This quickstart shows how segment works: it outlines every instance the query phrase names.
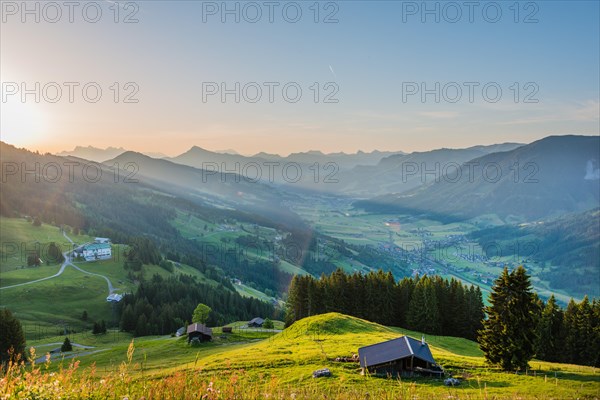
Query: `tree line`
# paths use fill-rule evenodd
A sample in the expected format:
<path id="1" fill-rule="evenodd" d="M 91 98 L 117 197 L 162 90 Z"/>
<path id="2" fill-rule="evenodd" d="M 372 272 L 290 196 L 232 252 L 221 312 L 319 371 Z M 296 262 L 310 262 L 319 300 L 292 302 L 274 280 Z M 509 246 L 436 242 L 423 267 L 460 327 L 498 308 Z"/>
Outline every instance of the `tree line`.
<path id="1" fill-rule="evenodd" d="M 347 274 L 340 268 L 329 275 L 323 275 L 318 279 L 311 276 L 295 276 L 290 285 L 287 303 L 286 325 L 291 325 L 294 321 L 310 316 L 330 312 L 338 312 L 365 319 L 385 325 L 398 326 L 431 334 L 440 334 L 475 339 L 484 316 L 483 309 L 482 294 L 479 287 L 464 285 L 456 279 L 447 280 L 437 276 L 427 276 L 403 279 L 397 282 L 391 273 L 380 270 L 376 272 Z"/>
<path id="2" fill-rule="evenodd" d="M 538 318 L 536 333 L 535 352 L 536 357 L 547 361 L 582 364 L 600 367 L 600 300 L 595 299 L 591 302 L 586 295 L 581 302 L 577 303 L 572 298 L 565 310 L 557 306 L 556 299 L 552 297 L 545 303 Z"/>

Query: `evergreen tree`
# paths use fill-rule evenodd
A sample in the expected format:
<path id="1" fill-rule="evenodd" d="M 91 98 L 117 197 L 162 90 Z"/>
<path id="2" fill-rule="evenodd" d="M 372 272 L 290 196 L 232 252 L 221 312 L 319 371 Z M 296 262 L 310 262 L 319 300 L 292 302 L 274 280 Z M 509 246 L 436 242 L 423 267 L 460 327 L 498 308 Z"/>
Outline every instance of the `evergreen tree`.
<path id="1" fill-rule="evenodd" d="M 24 355 L 25 345 L 25 338 L 20 321 L 14 317 L 10 310 L 3 308 L 0 311 L 0 364 L 4 364 L 12 357 L 15 359 Z"/>
<path id="2" fill-rule="evenodd" d="M 68 352 L 73 350 L 72 344 L 71 343 L 68 337 L 65 337 L 65 339 L 61 347 L 61 352 Z"/>
<path id="3" fill-rule="evenodd" d="M 537 328 L 537 339 L 535 349 L 535 353 L 537 358 L 548 361 L 556 362 L 560 360 L 561 352 L 564 351 L 561 339 L 563 319 L 563 313 L 557 304 L 553 294 L 548 300 L 542 312 Z"/>
<path id="4" fill-rule="evenodd" d="M 106 324 L 104 320 L 101 320 L 101 322 L 94 322 L 92 332 L 94 334 L 105 334 L 107 331 Z"/>
<path id="5" fill-rule="evenodd" d="M 403 327 L 408 326 L 407 319 L 407 312 L 414 287 L 414 280 L 409 278 L 403 278 L 398 284 L 396 288 L 395 307 L 396 311 L 394 317 L 395 321 L 394 325 Z"/>
<path id="6" fill-rule="evenodd" d="M 130 332 L 134 331 L 136 326 L 137 320 L 134 313 L 132 305 L 130 303 L 124 307 L 121 317 L 120 327 L 122 331 Z"/>
<path id="7" fill-rule="evenodd" d="M 509 274 L 507 267 L 495 282 L 490 297 L 491 306 L 486 307 L 488 318 L 484 323 L 479 335 L 479 343 L 487 361 L 491 364 L 500 366 L 504 370 L 524 370 L 527 366 L 534 353 L 536 309 L 535 299 L 531 290 L 530 279 L 523 267 L 520 266 Z"/>
<path id="8" fill-rule="evenodd" d="M 587 296 L 586 295 L 579 305 L 576 317 L 576 329 L 575 352 L 573 355 L 574 362 L 576 362 L 587 365 L 593 365 L 595 360 L 597 357 L 597 353 L 592 353 L 594 350 L 594 341 L 592 321 L 593 312 L 592 307 Z"/>
<path id="9" fill-rule="evenodd" d="M 594 299 L 592 303 L 592 316 L 591 314 L 592 322 L 593 336 L 590 341 L 591 349 L 590 354 L 596 357 L 590 365 L 592 365 L 596 367 L 600 367 L 600 299 Z"/>
<path id="10" fill-rule="evenodd" d="M 134 332 L 134 336 L 138 337 L 147 335 L 149 332 L 148 322 L 147 318 L 145 314 L 141 314 L 138 318 Z"/>
<path id="11" fill-rule="evenodd" d="M 561 358 L 562 362 L 570 363 L 575 362 L 576 355 L 578 352 L 578 333 L 577 324 L 578 304 L 571 298 L 564 313 L 562 330 L 563 330 L 562 335 L 564 339 L 564 349 Z"/>
<path id="12" fill-rule="evenodd" d="M 440 330 L 440 319 L 438 311 L 437 295 L 432 280 L 427 276 L 425 276 L 418 281 L 412 294 L 407 315 L 407 323 L 410 329 L 421 331 L 426 333 L 437 334 Z"/>
<path id="13" fill-rule="evenodd" d="M 472 285 L 467 292 L 465 290 L 465 306 L 467 311 L 466 314 L 466 323 L 463 328 L 467 330 L 462 332 L 458 336 L 464 337 L 476 341 L 478 332 L 483 326 L 483 322 L 485 317 L 483 299 L 481 289 L 477 286 Z"/>
<path id="14" fill-rule="evenodd" d="M 47 257 L 46 259 L 49 264 L 57 263 L 61 263 L 64 261 L 64 257 L 60 249 L 56 244 L 55 242 L 51 242 L 48 247 L 47 253 Z"/>

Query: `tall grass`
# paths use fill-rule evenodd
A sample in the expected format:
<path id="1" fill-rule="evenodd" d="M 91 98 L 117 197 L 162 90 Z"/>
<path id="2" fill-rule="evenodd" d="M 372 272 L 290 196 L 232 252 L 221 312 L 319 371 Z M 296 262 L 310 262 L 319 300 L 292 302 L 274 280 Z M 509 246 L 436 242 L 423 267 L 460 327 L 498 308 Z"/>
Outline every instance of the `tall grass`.
<path id="1" fill-rule="evenodd" d="M 485 383 L 480 384 L 478 392 L 465 392 L 458 388 L 436 387 L 434 391 L 429 385 L 398 379 L 386 380 L 388 384 L 381 386 L 382 378 L 362 377 L 364 384 L 344 377 L 312 379 L 294 382 L 284 381 L 267 369 L 224 368 L 218 371 L 205 371 L 198 364 L 198 356 L 192 369 L 175 371 L 163 376 L 150 375 L 143 373 L 146 360 L 134 363 L 135 344 L 133 339 L 127 349 L 125 360 L 112 371 L 99 375 L 94 364 L 82 370 L 78 361 L 70 360 L 65 364 L 65 360 L 58 362 L 58 368 L 51 368 L 50 354 L 46 354 L 45 362 L 36 364 L 35 349 L 31 348 L 26 361 L 19 358 L 3 366 L 0 375 L 0 399 L 117 399 L 122 400 L 145 399 L 204 399 L 208 400 L 227 399 L 377 399 L 385 400 L 398 399 L 522 399 L 527 398 L 546 399 L 557 398 L 556 395 L 531 395 L 508 392 L 504 395 L 489 395 Z"/>

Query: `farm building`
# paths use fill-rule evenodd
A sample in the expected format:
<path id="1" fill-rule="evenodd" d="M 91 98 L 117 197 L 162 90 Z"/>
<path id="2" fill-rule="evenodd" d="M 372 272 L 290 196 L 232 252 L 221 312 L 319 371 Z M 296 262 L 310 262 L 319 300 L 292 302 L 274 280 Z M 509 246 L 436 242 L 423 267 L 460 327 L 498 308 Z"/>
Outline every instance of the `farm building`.
<path id="1" fill-rule="evenodd" d="M 109 238 L 97 237 L 94 240 L 95 243 L 110 243 L 110 239 Z"/>
<path id="2" fill-rule="evenodd" d="M 260 318 L 261 317 L 257 317 L 248 322 L 248 327 L 262 327 L 264 323 L 264 319 Z"/>
<path id="3" fill-rule="evenodd" d="M 81 256 L 87 261 L 90 261 L 102 259 L 110 259 L 112 256 L 112 251 L 110 243 L 91 243 L 79 248 Z"/>
<path id="4" fill-rule="evenodd" d="M 188 326 L 187 329 L 188 339 L 188 343 L 195 339 L 199 340 L 200 342 L 211 341 L 212 339 L 212 329 L 207 327 L 203 324 L 199 323 L 195 323 Z"/>
<path id="5" fill-rule="evenodd" d="M 115 293 L 111 293 L 106 299 L 108 303 L 109 302 L 117 303 L 121 301 L 123 297 L 123 295 Z"/>
<path id="6" fill-rule="evenodd" d="M 370 373 L 391 375 L 395 376 L 400 375 L 411 375 L 415 373 L 426 375 L 439 375 L 443 374 L 443 370 L 437 365 L 424 338 L 420 341 L 408 336 L 401 336 L 403 337 L 372 345 L 363 347 L 358 350 L 360 364 L 363 374 L 367 371 Z"/>

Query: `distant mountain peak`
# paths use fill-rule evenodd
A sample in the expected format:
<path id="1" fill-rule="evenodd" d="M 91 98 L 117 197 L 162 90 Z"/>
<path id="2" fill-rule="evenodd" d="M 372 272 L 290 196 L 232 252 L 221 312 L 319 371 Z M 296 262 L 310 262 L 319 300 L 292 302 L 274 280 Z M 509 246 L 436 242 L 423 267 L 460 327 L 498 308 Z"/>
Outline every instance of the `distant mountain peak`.
<path id="1" fill-rule="evenodd" d="M 240 153 L 233 149 L 227 149 L 223 150 L 217 150 L 214 152 L 222 154 L 237 155 L 241 155 Z"/>
<path id="2" fill-rule="evenodd" d="M 58 156 L 70 156 L 97 162 L 102 162 L 108 159 L 114 158 L 120 154 L 127 151 L 127 150 L 121 147 L 118 148 L 114 147 L 108 147 L 104 149 L 95 147 L 90 145 L 88 146 L 77 146 L 71 151 L 63 151 L 55 154 Z"/>
<path id="3" fill-rule="evenodd" d="M 197 145 L 193 145 L 188 151 L 188 152 L 192 151 L 196 151 L 209 152 L 209 151 Z"/>
<path id="4" fill-rule="evenodd" d="M 262 151 L 264 152 L 260 152 L 252 156 L 255 157 L 259 158 L 270 157 L 275 157 L 279 158 L 282 157 L 278 154 L 273 153 L 269 153 Z"/>

